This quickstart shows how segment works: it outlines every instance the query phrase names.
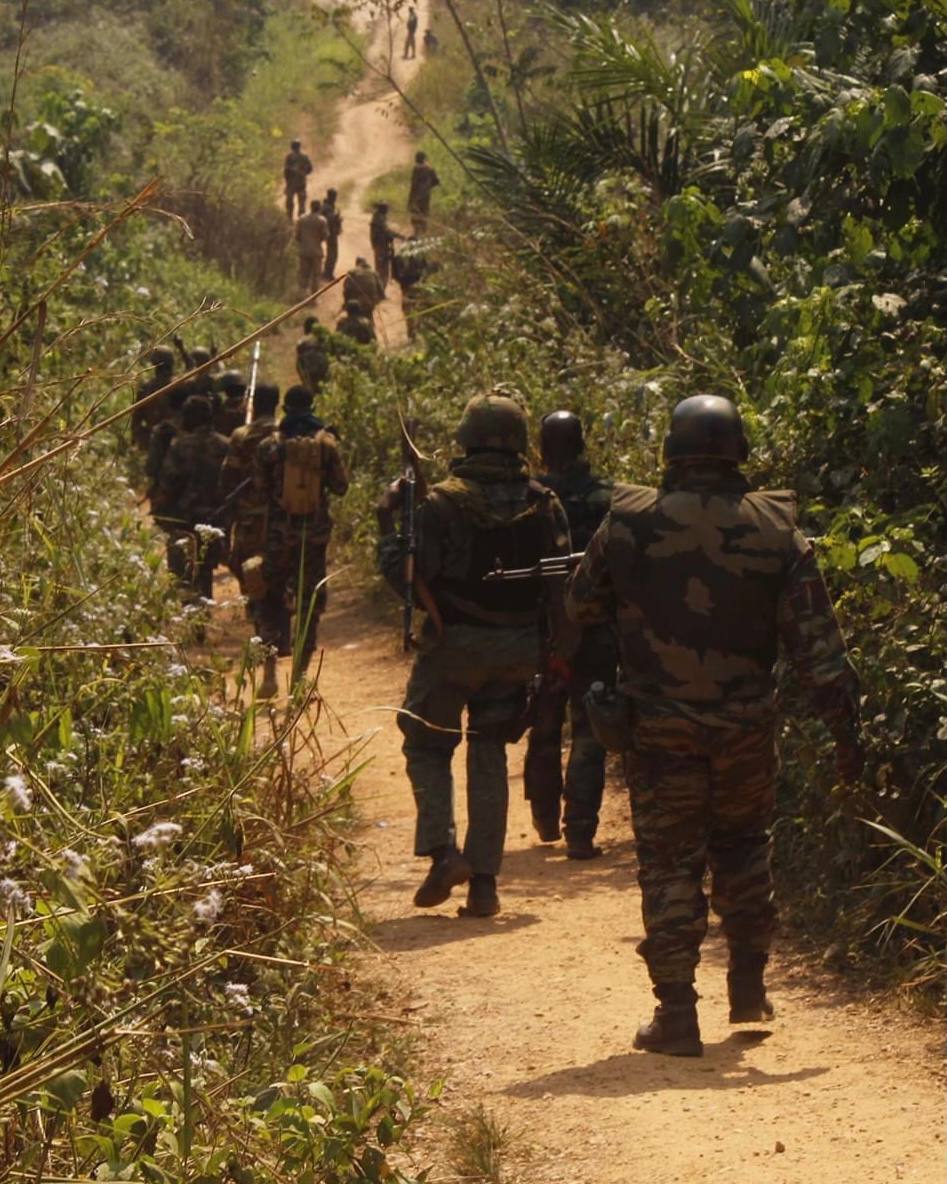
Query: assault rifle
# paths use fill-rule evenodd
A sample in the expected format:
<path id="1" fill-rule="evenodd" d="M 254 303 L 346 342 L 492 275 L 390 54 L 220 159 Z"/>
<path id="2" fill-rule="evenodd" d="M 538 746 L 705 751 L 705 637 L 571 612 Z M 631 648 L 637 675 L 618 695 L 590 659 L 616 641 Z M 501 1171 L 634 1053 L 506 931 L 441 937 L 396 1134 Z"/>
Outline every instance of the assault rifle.
<path id="1" fill-rule="evenodd" d="M 584 552 L 544 558 L 531 567 L 516 569 L 505 569 L 499 564 L 482 578 L 485 582 L 505 582 L 543 578 L 564 577 L 576 569 L 584 557 Z"/>
<path id="2" fill-rule="evenodd" d="M 402 498 L 400 536 L 404 560 L 404 600 L 402 637 L 404 653 L 410 652 L 415 645 L 413 629 L 413 617 L 418 600 L 439 633 L 443 628 L 443 622 L 437 605 L 428 586 L 417 574 L 417 541 L 416 516 L 417 506 L 427 495 L 426 481 L 420 468 L 421 455 L 412 438 L 417 426 L 416 421 L 403 419 L 399 413 L 403 469 L 401 483 Z"/>
<path id="3" fill-rule="evenodd" d="M 253 402 L 257 385 L 261 352 L 261 343 L 258 339 L 253 346 L 251 372 L 246 397 L 245 425 L 250 424 L 253 414 Z"/>

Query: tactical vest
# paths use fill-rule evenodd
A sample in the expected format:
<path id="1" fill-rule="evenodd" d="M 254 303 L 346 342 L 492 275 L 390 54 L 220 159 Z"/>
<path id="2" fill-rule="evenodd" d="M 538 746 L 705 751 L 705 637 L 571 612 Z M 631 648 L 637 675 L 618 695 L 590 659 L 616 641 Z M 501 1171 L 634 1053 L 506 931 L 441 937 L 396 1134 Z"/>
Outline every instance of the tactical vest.
<path id="1" fill-rule="evenodd" d="M 286 514 L 295 517 L 318 515 L 324 506 L 324 492 L 323 485 L 325 464 L 324 455 L 325 432 L 321 430 L 313 436 L 281 438 L 283 457 L 281 489 L 278 504 Z"/>
<path id="2" fill-rule="evenodd" d="M 506 582 L 486 582 L 483 577 L 500 566 L 506 569 L 531 567 L 550 554 L 549 492 L 536 482 L 530 481 L 527 492 L 527 504 L 523 512 L 509 521 L 483 526 L 464 520 L 463 527 L 469 538 L 469 555 L 466 573 L 461 576 L 439 576 L 432 583 L 432 590 L 445 624 L 463 624 L 479 626 L 510 627 L 530 625 L 537 620 L 541 588 L 541 579 Z M 440 514 L 463 515 L 447 498 L 433 490 L 430 500 Z"/>
<path id="3" fill-rule="evenodd" d="M 752 703 L 766 700 L 772 695 L 772 673 L 778 650 L 778 604 L 795 556 L 795 494 L 785 491 L 690 489 L 659 490 L 620 485 L 613 496 L 608 547 L 610 573 L 615 592 L 625 680 L 632 692 L 643 699 L 672 700 L 711 710 L 718 703 Z"/>

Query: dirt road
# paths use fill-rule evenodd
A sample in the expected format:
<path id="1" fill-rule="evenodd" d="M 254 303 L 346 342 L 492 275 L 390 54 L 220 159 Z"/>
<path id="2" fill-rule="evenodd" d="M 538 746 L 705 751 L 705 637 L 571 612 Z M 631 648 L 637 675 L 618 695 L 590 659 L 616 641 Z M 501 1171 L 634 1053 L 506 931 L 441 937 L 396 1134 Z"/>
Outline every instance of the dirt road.
<path id="1" fill-rule="evenodd" d="M 705 1058 L 679 1060 L 631 1052 L 633 1029 L 654 1004 L 635 946 L 642 933 L 625 799 L 616 783 L 609 789 L 604 830 L 606 856 L 590 865 L 567 862 L 559 845 L 539 846 L 533 840 L 522 795 L 522 745 L 511 751 L 512 799 L 507 854 L 500 886 L 504 912 L 493 920 L 468 920 L 455 915 L 463 894 L 441 908 L 424 913 L 411 908 L 411 895 L 426 868 L 410 855 L 414 813 L 393 713 L 409 669 L 398 649 L 397 627 L 367 622 L 359 599 L 343 593 L 324 625 L 325 660 L 319 686 L 351 735 L 377 730 L 370 747 L 371 762 L 356 784 L 363 818 L 362 901 L 380 951 L 371 969 L 422 1025 L 423 1068 L 431 1077 L 446 1076 L 445 1108 L 451 1114 L 483 1102 L 515 1135 L 512 1178 L 537 1184 L 625 1184 L 732 1180 L 747 1184 L 891 1184 L 943 1184 L 943 1087 L 933 1071 L 939 1031 L 919 1029 L 890 1011 L 855 1003 L 790 956 L 778 958 L 770 976 L 778 1019 L 764 1031 L 731 1030 L 726 1019 L 725 951 L 718 936 L 708 943 L 699 979 Z M 462 761 L 458 761 L 458 800 L 463 818 Z"/>

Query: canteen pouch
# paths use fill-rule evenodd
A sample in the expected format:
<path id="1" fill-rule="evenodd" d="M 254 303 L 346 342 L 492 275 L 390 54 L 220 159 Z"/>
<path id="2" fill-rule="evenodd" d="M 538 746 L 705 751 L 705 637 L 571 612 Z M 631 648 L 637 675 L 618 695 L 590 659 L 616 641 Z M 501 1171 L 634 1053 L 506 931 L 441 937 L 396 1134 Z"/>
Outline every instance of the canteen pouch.
<path id="1" fill-rule="evenodd" d="M 595 682 L 583 698 L 592 732 L 599 744 L 609 752 L 622 753 L 633 747 L 633 714 L 631 701 L 621 690 L 607 687 L 603 682 Z"/>

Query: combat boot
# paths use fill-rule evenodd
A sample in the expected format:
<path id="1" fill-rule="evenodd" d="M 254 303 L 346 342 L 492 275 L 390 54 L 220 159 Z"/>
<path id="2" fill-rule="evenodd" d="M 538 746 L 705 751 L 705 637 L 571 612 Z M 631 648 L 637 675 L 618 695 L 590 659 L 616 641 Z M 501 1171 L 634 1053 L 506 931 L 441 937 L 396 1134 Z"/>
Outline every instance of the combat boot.
<path id="1" fill-rule="evenodd" d="M 272 699 L 278 694 L 277 675 L 277 657 L 272 654 L 265 659 L 263 678 L 257 692 L 257 699 Z"/>
<path id="2" fill-rule="evenodd" d="M 766 994 L 764 982 L 764 970 L 768 960 L 768 954 L 752 951 L 737 951 L 731 950 L 727 979 L 730 1010 L 729 1021 L 733 1024 L 771 1020 L 774 1016 L 774 1009 Z"/>
<path id="3" fill-rule="evenodd" d="M 595 859 L 603 854 L 602 848 L 596 845 L 590 837 L 571 836 L 566 832 L 566 854 L 568 859 L 584 861 Z"/>
<path id="4" fill-rule="evenodd" d="M 540 841 L 544 843 L 550 843 L 558 841 L 561 837 L 559 817 L 558 813 L 552 814 L 539 811 L 532 809 L 531 814 L 532 826 Z"/>
<path id="5" fill-rule="evenodd" d="M 640 1026 L 636 1034 L 633 1045 L 634 1049 L 674 1056 L 702 1057 L 703 1047 L 700 1037 L 696 1005 L 697 995 L 692 984 L 688 983 L 655 984 L 653 992 L 659 1002 L 651 1022 Z"/>
<path id="6" fill-rule="evenodd" d="M 449 899 L 453 888 L 470 880 L 472 872 L 470 865 L 456 847 L 444 846 L 431 853 L 432 863 L 428 874 L 415 894 L 413 902 L 416 908 L 431 908 L 443 903 Z"/>
<path id="7" fill-rule="evenodd" d="M 470 881 L 466 905 L 459 910 L 461 916 L 472 917 L 490 917 L 499 913 L 501 908 L 496 885 L 496 876 L 481 874 L 474 874 Z"/>

